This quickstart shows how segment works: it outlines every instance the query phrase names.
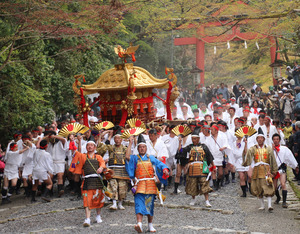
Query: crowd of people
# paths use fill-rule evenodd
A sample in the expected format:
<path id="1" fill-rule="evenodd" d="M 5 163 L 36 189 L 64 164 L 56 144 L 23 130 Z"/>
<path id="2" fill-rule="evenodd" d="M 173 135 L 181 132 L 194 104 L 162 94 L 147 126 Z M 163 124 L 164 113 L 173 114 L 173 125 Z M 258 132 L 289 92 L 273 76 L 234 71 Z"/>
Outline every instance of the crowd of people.
<path id="1" fill-rule="evenodd" d="M 107 197 L 112 203 L 109 209 L 113 210 L 124 209 L 123 203 L 130 189 L 134 194 L 137 223 L 135 230 L 142 233 L 142 219 L 144 215 L 148 216 L 148 227 L 151 233 L 156 231 L 152 225 L 154 201 L 163 202 L 163 191 L 170 188 L 174 196 L 181 192 L 179 188 L 180 183 L 185 186 L 185 194 L 191 196 L 190 206 L 194 206 L 198 195 L 205 195 L 205 207 L 211 207 L 209 193 L 220 189 L 230 183 L 236 183 L 236 174 L 238 174 L 242 197 L 247 197 L 247 191 L 261 200 L 260 209 L 265 209 L 264 197 L 268 197 L 268 211 L 272 211 L 271 197 L 276 194 L 276 205 L 281 201 L 280 188 L 282 197 L 282 207 L 287 208 L 286 170 L 288 166 L 292 167 L 296 180 L 300 185 L 300 177 L 298 165 L 300 161 L 300 108 L 296 107 L 300 99 L 300 87 L 294 88 L 290 80 L 279 80 L 278 85 L 270 88 L 269 93 L 265 93 L 254 82 L 250 92 L 237 81 L 231 90 L 223 83 L 218 86 L 198 87 L 192 92 L 183 91 L 172 109 L 172 119 L 177 120 L 178 126 L 167 121 L 149 126 L 145 125 L 146 129 L 144 133 L 124 139 L 121 134 L 131 126 L 120 127 L 116 125 L 112 128 L 96 130 L 92 127 L 83 134 L 75 133 L 70 129 L 67 135 L 59 134 L 61 129 L 73 123 L 84 123 L 78 115 L 68 120 L 56 122 L 21 133 L 16 132 L 6 148 L 1 152 L 3 173 L 2 194 L 2 204 L 11 203 L 10 197 L 14 193 L 19 194 L 22 185 L 26 197 L 31 197 L 31 202 L 36 202 L 36 195 L 48 203 L 53 196 L 62 197 L 67 191 L 74 195 L 71 200 L 82 199 L 86 212 L 84 226 L 90 226 L 91 209 L 96 209 L 97 214 L 96 219 L 98 223 L 102 222 L 100 211 Z M 241 136 L 236 132 L 246 125 L 256 130 L 251 136 Z M 99 116 L 95 118 L 94 113 L 100 110 L 90 110 L 89 121 L 91 126 L 101 121 Z M 156 103 L 156 117 L 165 116 L 165 107 Z M 57 185 L 53 191 L 53 184 Z"/>

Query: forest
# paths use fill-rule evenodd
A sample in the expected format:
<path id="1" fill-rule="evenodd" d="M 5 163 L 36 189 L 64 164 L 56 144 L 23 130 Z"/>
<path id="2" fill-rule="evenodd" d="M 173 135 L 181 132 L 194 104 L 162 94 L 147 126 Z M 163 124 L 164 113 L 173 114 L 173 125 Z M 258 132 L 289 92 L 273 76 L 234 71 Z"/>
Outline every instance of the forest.
<path id="1" fill-rule="evenodd" d="M 287 65 L 292 66 L 294 61 L 299 61 L 300 49 L 300 11 L 298 1 L 280 0 L 259 0 L 247 1 L 217 0 L 53 0 L 7 0 L 0 3 L 0 142 L 5 144 L 16 130 L 26 130 L 51 121 L 67 113 L 76 114 L 76 107 L 73 103 L 73 89 L 74 75 L 84 74 L 87 85 L 91 84 L 105 71 L 121 61 L 115 53 L 113 48 L 117 45 L 127 48 L 131 44 L 140 46 L 137 52 L 135 65 L 146 69 L 157 78 L 165 78 L 164 67 L 173 67 L 178 79 L 179 86 L 194 89 L 192 69 L 195 65 L 195 46 L 174 46 L 174 37 L 197 36 L 197 25 L 226 19 L 228 23 L 217 29 L 206 32 L 209 36 L 218 36 L 228 33 L 234 25 L 243 24 L 243 30 L 275 38 L 278 60 L 283 64 L 282 76 Z M 230 42 L 230 49 L 225 42 L 206 45 L 205 51 L 205 85 L 216 84 L 225 81 L 230 87 L 237 79 L 246 86 L 255 81 L 266 90 L 272 83 L 272 71 L 270 67 L 270 40 L 260 37 L 255 40 L 247 42 L 241 41 Z M 223 8 L 220 15 L 213 14 Z"/>

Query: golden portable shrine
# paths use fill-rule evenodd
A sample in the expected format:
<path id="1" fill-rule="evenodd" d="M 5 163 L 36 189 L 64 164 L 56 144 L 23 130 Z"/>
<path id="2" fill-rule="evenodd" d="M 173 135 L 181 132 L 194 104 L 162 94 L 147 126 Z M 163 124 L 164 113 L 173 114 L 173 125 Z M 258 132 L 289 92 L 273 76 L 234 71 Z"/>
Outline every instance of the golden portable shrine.
<path id="1" fill-rule="evenodd" d="M 85 80 L 83 75 L 76 75 L 73 87 L 75 94 L 75 99 L 74 103 L 78 106 L 78 113 L 82 115 L 86 126 L 89 126 L 88 121 L 88 112 L 95 103 L 99 103 L 101 110 L 101 114 L 102 120 L 110 121 L 121 126 L 124 126 L 127 119 L 134 117 L 139 119 L 146 123 L 150 122 L 156 118 L 155 113 L 155 108 L 153 102 L 153 98 L 155 97 L 161 100 L 165 106 L 167 115 L 165 119 L 172 120 L 171 110 L 177 97 L 179 96 L 179 92 L 176 86 L 177 78 L 172 69 L 167 67 L 165 71 L 169 78 L 161 79 L 155 78 L 146 70 L 140 67 L 134 66 L 133 63 L 127 63 L 127 59 L 130 58 L 135 62 L 134 54 L 138 47 L 139 46 L 130 46 L 126 51 L 119 46 L 114 49 L 116 53 L 123 61 L 123 63 L 115 65 L 114 67 L 104 72 L 95 83 L 88 85 L 82 85 L 79 79 Z M 165 100 L 161 98 L 155 93 L 154 94 L 153 89 L 167 89 L 167 96 Z M 98 97 L 90 106 L 85 99 L 85 95 L 94 94 L 99 93 Z"/>

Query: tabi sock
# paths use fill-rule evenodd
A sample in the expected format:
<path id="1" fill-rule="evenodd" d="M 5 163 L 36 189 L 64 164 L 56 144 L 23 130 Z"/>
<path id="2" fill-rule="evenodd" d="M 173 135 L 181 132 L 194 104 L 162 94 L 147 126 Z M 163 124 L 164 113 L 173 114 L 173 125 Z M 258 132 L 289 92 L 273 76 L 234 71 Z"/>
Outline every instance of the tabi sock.
<path id="1" fill-rule="evenodd" d="M 267 197 L 268 207 L 268 208 L 272 207 L 271 202 L 272 202 L 272 198 L 273 197 L 269 196 Z"/>
<path id="2" fill-rule="evenodd" d="M 90 224 L 90 218 L 86 218 L 84 222 L 85 223 Z"/>
<path id="3" fill-rule="evenodd" d="M 102 221 L 100 214 L 99 213 L 96 217 L 96 221 L 97 223 L 101 223 Z"/>
<path id="4" fill-rule="evenodd" d="M 113 200 L 113 206 L 117 206 L 117 201 L 115 200 Z"/>
<path id="5" fill-rule="evenodd" d="M 142 222 L 138 222 L 137 224 L 137 226 L 138 224 L 141 229 L 142 230 L 143 230 L 142 227 Z"/>
<path id="6" fill-rule="evenodd" d="M 207 201 L 206 199 L 205 204 L 206 202 L 206 206 L 211 206 L 211 205 L 208 199 Z"/>
<path id="7" fill-rule="evenodd" d="M 155 230 L 152 223 L 148 223 L 148 227 L 150 232 L 156 231 Z"/>

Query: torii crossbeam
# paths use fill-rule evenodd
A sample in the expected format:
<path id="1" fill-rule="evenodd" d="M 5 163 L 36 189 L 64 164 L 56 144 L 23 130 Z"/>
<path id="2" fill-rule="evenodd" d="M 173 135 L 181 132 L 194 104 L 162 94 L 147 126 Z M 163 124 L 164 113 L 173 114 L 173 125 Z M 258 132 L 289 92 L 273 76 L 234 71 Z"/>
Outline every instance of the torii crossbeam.
<path id="1" fill-rule="evenodd" d="M 205 43 L 214 43 L 236 41 L 245 41 L 262 39 L 267 38 L 270 40 L 270 49 L 271 63 L 274 63 L 276 59 L 276 47 L 275 38 L 269 36 L 256 33 L 252 32 L 240 32 L 240 25 L 246 24 L 249 22 L 246 20 L 241 23 L 234 25 L 235 21 L 228 24 L 228 20 L 224 20 L 222 21 L 218 21 L 206 23 L 201 25 L 197 27 L 197 35 L 193 37 L 175 38 L 174 43 L 175 46 L 188 45 L 196 45 L 196 66 L 204 72 L 200 72 L 200 84 L 204 84 L 205 80 Z M 221 27 L 225 25 L 230 25 L 230 24 L 235 26 L 232 26 L 230 34 L 223 34 L 219 36 L 207 36 L 205 33 L 205 28 L 214 27 Z M 224 9 L 220 9 L 219 11 L 214 13 L 213 16 L 217 16 Z M 239 1 L 236 3 L 248 5 L 241 1 Z M 195 28 L 195 25 L 189 25 L 189 28 Z M 273 76 L 273 83 L 275 84 L 276 81 Z"/>

